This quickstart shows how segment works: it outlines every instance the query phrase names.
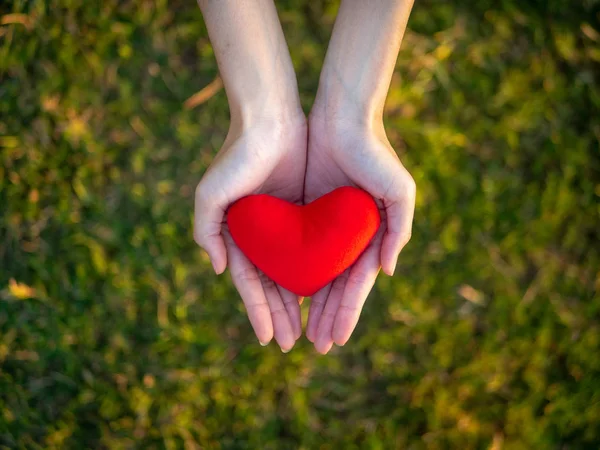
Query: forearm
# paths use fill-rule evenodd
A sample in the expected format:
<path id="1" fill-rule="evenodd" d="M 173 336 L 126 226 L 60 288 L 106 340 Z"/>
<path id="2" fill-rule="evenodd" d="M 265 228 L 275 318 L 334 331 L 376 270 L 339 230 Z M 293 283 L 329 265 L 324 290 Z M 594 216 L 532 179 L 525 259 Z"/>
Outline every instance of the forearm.
<path id="1" fill-rule="evenodd" d="M 295 74 L 273 0 L 198 0 L 202 11 L 217 61 L 230 106 L 232 123 L 245 123 L 266 118 L 284 120 L 301 112 Z"/>
<path id="2" fill-rule="evenodd" d="M 350 121 L 369 122 L 381 120 L 385 101 L 393 73 L 397 56 L 414 0 L 342 0 L 321 74 L 319 87 L 312 113 L 332 120 L 339 118 Z"/>

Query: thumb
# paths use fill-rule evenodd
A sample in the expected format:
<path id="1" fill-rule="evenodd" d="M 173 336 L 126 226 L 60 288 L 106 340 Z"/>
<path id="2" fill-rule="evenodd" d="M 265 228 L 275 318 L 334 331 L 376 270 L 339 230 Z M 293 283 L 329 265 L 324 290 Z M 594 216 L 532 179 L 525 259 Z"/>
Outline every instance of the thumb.
<path id="1" fill-rule="evenodd" d="M 386 210 L 387 222 L 386 232 L 383 239 L 381 254 L 381 264 L 385 273 L 392 277 L 394 272 L 399 254 L 403 247 L 407 244 L 410 239 L 415 206 L 415 195 L 416 189 L 414 181 L 410 175 L 406 172 L 404 177 L 398 177 L 401 181 L 397 190 L 390 192 L 390 196 L 384 199 L 384 205 Z"/>
<path id="2" fill-rule="evenodd" d="M 225 244 L 221 233 L 222 223 L 225 211 L 227 205 L 220 202 L 207 192 L 201 181 L 196 190 L 195 202 L 194 225 L 194 241 L 207 252 L 214 270 L 217 275 L 223 273 L 227 265 L 227 256 Z"/>

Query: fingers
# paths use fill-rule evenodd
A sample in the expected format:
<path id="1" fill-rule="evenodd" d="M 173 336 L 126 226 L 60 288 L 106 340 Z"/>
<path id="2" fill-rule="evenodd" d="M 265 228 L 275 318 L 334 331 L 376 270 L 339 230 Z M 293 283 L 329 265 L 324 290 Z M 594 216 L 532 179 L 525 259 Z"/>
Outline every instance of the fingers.
<path id="1" fill-rule="evenodd" d="M 314 343 L 317 335 L 318 324 L 328 296 L 331 289 L 331 282 L 312 296 L 311 299 L 308 318 L 307 322 L 306 333 L 305 333 L 308 340 Z"/>
<path id="2" fill-rule="evenodd" d="M 338 313 L 348 276 L 348 270 L 333 281 L 332 285 L 323 310 L 320 317 L 314 344 L 316 350 L 322 354 L 327 354 L 333 345 L 334 341 L 332 334 L 337 313 Z"/>
<path id="3" fill-rule="evenodd" d="M 245 305 L 250 322 L 261 345 L 267 345 L 271 340 L 274 333 L 270 307 L 264 292 L 262 284 L 256 269 L 235 244 L 230 236 L 227 232 L 225 235 L 225 241 L 229 258 L 229 263 L 232 279 Z"/>
<path id="4" fill-rule="evenodd" d="M 366 299 L 376 280 L 380 267 L 379 255 L 382 240 L 381 233 L 378 233 L 369 246 L 354 265 L 337 278 L 329 285 L 319 291 L 312 297 L 306 331 L 307 338 L 314 343 L 315 348 L 319 353 L 326 354 L 334 344 L 341 346 L 347 342 L 355 328 Z"/>
<path id="5" fill-rule="evenodd" d="M 410 239 L 415 206 L 415 201 L 416 187 L 413 179 L 406 172 L 405 181 L 398 184 L 401 186 L 388 194 L 392 197 L 384 199 L 384 204 L 387 217 L 387 229 L 383 239 L 381 250 L 381 265 L 383 270 L 387 275 L 392 276 L 395 270 L 399 254 Z"/>
<path id="6" fill-rule="evenodd" d="M 225 241 L 229 258 L 230 270 L 233 282 L 241 296 L 247 311 L 250 322 L 261 345 L 267 345 L 274 338 L 284 353 L 291 350 L 301 333 L 301 323 L 298 297 L 284 289 L 287 305 L 284 301 L 276 284 L 256 268 L 246 257 L 234 242 L 229 233 L 225 231 Z M 290 319 L 288 308 L 293 311 L 294 323 Z M 294 304 L 297 311 L 294 311 Z"/>
<path id="7" fill-rule="evenodd" d="M 295 334 L 287 311 L 276 284 L 261 272 L 259 274 L 262 285 L 269 307 L 272 321 L 275 340 L 281 348 L 282 352 L 286 353 L 290 351 L 294 345 L 296 340 Z M 297 300 L 293 301 L 297 304 Z"/>
<path id="8" fill-rule="evenodd" d="M 376 238 L 351 268 L 336 313 L 331 336 L 336 345 L 344 345 L 350 337 L 357 323 L 364 304 L 376 280 L 380 267 L 379 255 L 380 239 Z"/>
<path id="9" fill-rule="evenodd" d="M 222 223 L 227 203 L 219 200 L 209 189 L 206 183 L 201 182 L 196 189 L 195 201 L 194 232 L 194 239 L 208 254 L 216 274 L 221 274 L 225 269 L 227 265 L 227 253 L 224 241 L 221 232 Z"/>
<path id="10" fill-rule="evenodd" d="M 293 331 L 295 340 L 299 339 L 302 333 L 302 323 L 300 307 L 303 298 L 285 289 L 280 286 L 277 286 L 279 293 L 287 311 L 290 322 L 292 326 Z"/>

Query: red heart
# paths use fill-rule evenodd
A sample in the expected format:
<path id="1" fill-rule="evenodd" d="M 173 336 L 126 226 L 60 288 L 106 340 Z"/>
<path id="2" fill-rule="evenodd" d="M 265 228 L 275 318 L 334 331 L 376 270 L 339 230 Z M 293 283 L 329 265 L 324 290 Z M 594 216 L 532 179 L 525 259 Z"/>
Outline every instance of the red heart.
<path id="1" fill-rule="evenodd" d="M 355 262 L 378 230 L 380 217 L 376 203 L 370 195 L 360 189 L 346 186 L 337 189 L 304 206 L 298 205 L 264 194 L 247 196 L 234 203 L 229 209 L 227 221 L 232 238 L 250 261 L 276 283 L 299 296 L 310 296 L 329 283 Z"/>

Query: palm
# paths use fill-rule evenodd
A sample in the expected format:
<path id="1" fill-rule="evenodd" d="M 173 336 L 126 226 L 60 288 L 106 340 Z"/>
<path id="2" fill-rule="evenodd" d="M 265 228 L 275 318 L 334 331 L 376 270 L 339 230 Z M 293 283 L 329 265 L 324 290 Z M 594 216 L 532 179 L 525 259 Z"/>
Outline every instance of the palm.
<path id="1" fill-rule="evenodd" d="M 306 160 L 306 141 L 299 139 L 289 144 L 291 148 L 277 162 L 274 170 L 269 174 L 262 185 L 255 193 L 262 193 L 271 195 L 298 204 L 302 203 Z M 260 167 L 250 169 L 260 170 Z"/>
<path id="2" fill-rule="evenodd" d="M 298 204 L 302 199 L 306 157 L 306 138 L 305 131 L 299 126 L 298 129 L 288 135 L 280 135 L 280 133 L 272 133 L 267 129 L 257 129 L 239 136 L 228 135 L 221 150 L 207 171 L 205 177 L 211 176 L 213 172 L 217 172 L 213 178 L 227 176 L 227 186 L 220 186 L 219 191 L 227 196 L 226 200 L 230 203 L 245 195 L 263 193 L 277 196 Z"/>
<path id="3" fill-rule="evenodd" d="M 305 198 L 305 202 L 310 202 L 338 187 L 343 186 L 355 186 L 355 183 L 348 176 L 339 165 L 331 152 L 326 149 L 318 149 L 313 147 L 310 151 L 310 156 L 307 163 L 307 168 Z"/>

